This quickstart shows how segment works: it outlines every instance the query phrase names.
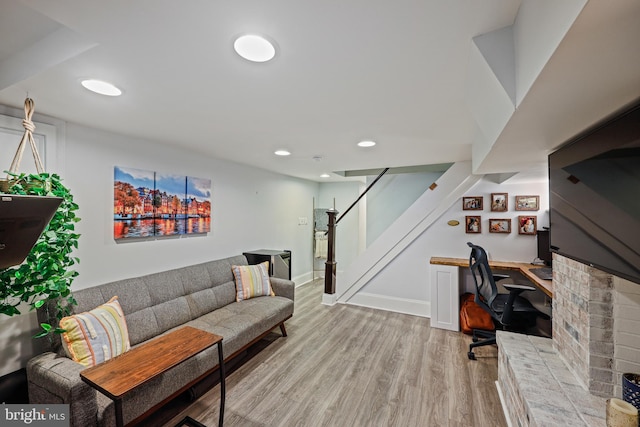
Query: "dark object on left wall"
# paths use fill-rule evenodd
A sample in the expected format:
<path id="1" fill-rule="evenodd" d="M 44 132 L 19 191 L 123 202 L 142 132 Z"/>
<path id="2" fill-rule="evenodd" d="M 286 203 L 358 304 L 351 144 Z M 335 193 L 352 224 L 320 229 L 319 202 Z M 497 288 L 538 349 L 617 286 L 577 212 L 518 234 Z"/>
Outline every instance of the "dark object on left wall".
<path id="1" fill-rule="evenodd" d="M 28 390 L 27 383 L 26 368 L 23 368 L 0 377 L 0 403 L 13 404 L 28 403 Z"/>
<path id="2" fill-rule="evenodd" d="M 0 269 L 2 269 L 21 264 L 29 253 L 46 226 L 48 225 L 56 211 L 62 201 L 60 197 L 37 196 L 6 194 L 2 193 L 0 197 Z"/>

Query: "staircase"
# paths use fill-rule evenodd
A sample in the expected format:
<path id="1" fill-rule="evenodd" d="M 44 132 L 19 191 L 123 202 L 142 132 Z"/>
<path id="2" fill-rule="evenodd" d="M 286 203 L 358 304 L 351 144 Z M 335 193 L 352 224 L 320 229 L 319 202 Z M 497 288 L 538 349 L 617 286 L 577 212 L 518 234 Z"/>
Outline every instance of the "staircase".
<path id="1" fill-rule="evenodd" d="M 481 179 L 483 175 L 472 175 L 471 170 L 471 162 L 458 162 L 452 166 L 438 179 L 436 187 L 428 190 L 419 198 L 377 239 L 344 271 L 339 273 L 336 279 L 336 301 L 342 303 L 347 303 L 380 272 L 395 259 L 402 256 L 403 251 L 431 226 L 474 185 Z"/>

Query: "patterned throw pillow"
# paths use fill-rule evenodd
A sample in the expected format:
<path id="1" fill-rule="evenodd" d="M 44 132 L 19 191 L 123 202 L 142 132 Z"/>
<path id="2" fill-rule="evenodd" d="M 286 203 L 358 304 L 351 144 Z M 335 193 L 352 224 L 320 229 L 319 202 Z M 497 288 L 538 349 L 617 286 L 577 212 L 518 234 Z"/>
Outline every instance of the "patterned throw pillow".
<path id="1" fill-rule="evenodd" d="M 268 261 L 255 265 L 233 265 L 232 268 L 235 279 L 236 287 L 236 301 L 240 301 L 259 296 L 273 296 L 275 295 L 272 289 L 268 273 Z"/>
<path id="2" fill-rule="evenodd" d="M 68 357 L 85 366 L 90 367 L 124 353 L 130 349 L 129 336 L 124 314 L 116 295 L 106 303 L 90 311 L 66 317 L 60 320 L 59 325 L 66 331 L 61 334 L 63 347 Z"/>

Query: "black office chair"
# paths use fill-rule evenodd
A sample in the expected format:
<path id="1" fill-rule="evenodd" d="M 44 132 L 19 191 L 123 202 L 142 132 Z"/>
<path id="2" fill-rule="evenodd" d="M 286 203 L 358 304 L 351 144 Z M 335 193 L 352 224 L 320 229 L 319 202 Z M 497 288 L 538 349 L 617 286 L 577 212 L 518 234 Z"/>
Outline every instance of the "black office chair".
<path id="1" fill-rule="evenodd" d="M 535 287 L 513 284 L 503 284 L 504 288 L 510 292 L 506 294 L 498 292 L 496 281 L 510 277 L 507 275 L 493 274 L 489 265 L 486 252 L 482 247 L 466 242 L 471 249 L 469 262 L 470 268 L 475 284 L 475 296 L 474 301 L 481 307 L 490 314 L 497 328 L 519 332 L 525 332 L 536 324 L 536 318 L 540 316 L 548 318 L 545 314 L 540 312 L 526 299 L 519 295 L 525 291 L 535 291 Z M 482 346 L 496 344 L 496 335 L 494 331 L 473 330 L 472 342 L 469 348 L 468 357 L 472 360 L 476 359 L 473 349 Z"/>

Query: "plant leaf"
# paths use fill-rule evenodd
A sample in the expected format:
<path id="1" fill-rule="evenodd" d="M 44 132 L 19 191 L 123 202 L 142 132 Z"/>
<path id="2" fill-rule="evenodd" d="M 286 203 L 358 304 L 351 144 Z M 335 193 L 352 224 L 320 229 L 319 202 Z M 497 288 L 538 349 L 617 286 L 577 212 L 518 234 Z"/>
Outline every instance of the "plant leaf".
<path id="1" fill-rule="evenodd" d="M 63 200 L 47 227 L 21 265 L 0 270 L 0 314 L 12 316 L 21 314 L 16 306 L 22 301 L 31 304 L 30 309 L 48 309 L 46 302 L 50 300 L 57 300 L 55 318 L 60 319 L 70 311 L 70 306 L 77 304 L 71 293 L 71 285 L 78 273 L 70 267 L 80 261 L 71 255 L 78 246 L 79 234 L 75 233 L 75 224 L 80 220 L 75 213 L 79 206 L 74 202 L 72 193 L 65 187 L 57 174 L 31 174 L 7 172 L 11 185 L 7 193 L 25 195 L 55 195 Z M 42 331 L 34 337 L 42 337 L 59 330 L 46 323 L 41 323 Z M 66 298 L 65 304 L 61 306 L 59 298 Z"/>

